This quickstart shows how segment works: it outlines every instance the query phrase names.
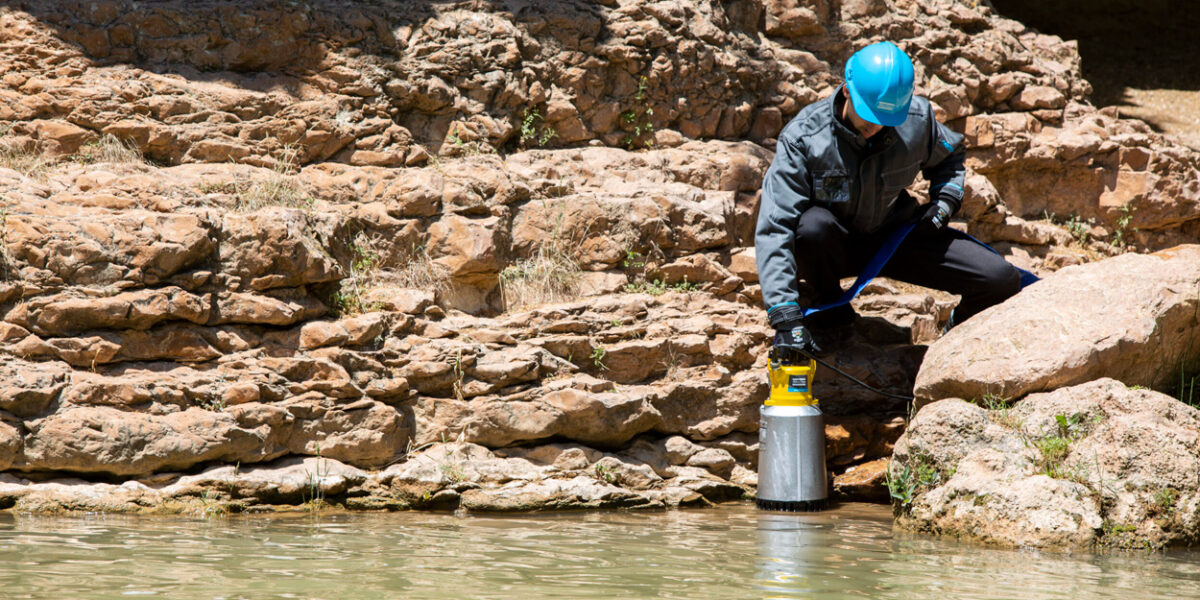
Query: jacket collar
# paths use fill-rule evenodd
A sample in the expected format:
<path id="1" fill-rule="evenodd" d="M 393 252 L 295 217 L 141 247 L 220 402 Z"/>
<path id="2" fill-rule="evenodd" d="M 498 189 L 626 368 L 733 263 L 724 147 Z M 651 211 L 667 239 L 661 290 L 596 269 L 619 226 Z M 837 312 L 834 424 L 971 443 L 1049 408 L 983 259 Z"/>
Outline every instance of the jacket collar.
<path id="1" fill-rule="evenodd" d="M 844 84 L 837 88 L 833 94 L 828 99 L 828 110 L 833 129 L 838 137 L 851 144 L 852 148 L 859 151 L 866 149 L 870 144 L 867 138 L 863 137 L 858 131 L 842 122 L 839 109 L 844 100 L 839 100 L 843 95 Z M 876 136 L 882 136 L 880 148 L 890 146 L 895 140 L 894 127 L 886 127 Z"/>

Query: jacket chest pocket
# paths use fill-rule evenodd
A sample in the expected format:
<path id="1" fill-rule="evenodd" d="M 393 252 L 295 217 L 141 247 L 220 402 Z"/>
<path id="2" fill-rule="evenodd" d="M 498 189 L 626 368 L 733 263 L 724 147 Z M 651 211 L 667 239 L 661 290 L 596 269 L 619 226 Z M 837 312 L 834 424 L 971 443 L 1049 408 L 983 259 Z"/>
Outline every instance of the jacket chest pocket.
<path id="1" fill-rule="evenodd" d="M 920 167 L 920 163 L 915 163 L 911 165 L 897 169 L 890 170 L 881 174 L 881 189 L 886 194 L 894 194 L 907 187 L 912 184 Z"/>
<path id="2" fill-rule="evenodd" d="M 846 170 L 827 170 L 814 173 L 813 185 L 814 199 L 819 202 L 828 203 L 841 203 L 848 202 L 850 198 L 850 182 Z"/>

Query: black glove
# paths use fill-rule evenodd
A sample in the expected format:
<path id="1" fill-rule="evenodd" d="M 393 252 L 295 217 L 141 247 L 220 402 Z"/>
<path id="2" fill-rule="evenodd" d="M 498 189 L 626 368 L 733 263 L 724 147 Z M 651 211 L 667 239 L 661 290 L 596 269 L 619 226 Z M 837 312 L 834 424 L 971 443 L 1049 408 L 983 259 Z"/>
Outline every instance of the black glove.
<path id="1" fill-rule="evenodd" d="M 923 213 L 919 219 L 917 226 L 919 233 L 928 235 L 935 233 L 945 227 L 954 211 L 954 206 L 949 201 L 940 199 L 926 205 Z"/>
<path id="2" fill-rule="evenodd" d="M 773 350 L 777 353 L 795 352 L 810 355 L 821 355 L 821 350 L 814 340 L 810 331 L 800 322 L 789 322 L 781 324 L 777 327 L 773 342 Z"/>

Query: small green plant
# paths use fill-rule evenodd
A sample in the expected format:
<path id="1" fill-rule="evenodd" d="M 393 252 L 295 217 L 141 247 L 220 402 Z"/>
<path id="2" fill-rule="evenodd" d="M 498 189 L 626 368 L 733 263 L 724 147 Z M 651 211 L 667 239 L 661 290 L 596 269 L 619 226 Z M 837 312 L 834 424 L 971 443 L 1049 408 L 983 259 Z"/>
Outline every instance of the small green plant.
<path id="1" fill-rule="evenodd" d="M 925 455 L 914 455 L 907 463 L 901 463 L 894 477 L 890 467 L 887 473 L 886 482 L 890 497 L 903 507 L 907 508 L 923 490 L 940 484 L 942 480 L 942 475 L 929 461 Z"/>
<path id="2" fill-rule="evenodd" d="M 1127 244 L 1126 235 L 1129 225 L 1132 220 L 1135 209 L 1132 205 L 1124 205 L 1119 209 L 1120 215 L 1117 219 L 1112 244 L 1119 248 L 1124 248 Z"/>
<path id="3" fill-rule="evenodd" d="M 205 489 L 200 495 L 199 499 L 201 503 L 200 516 L 206 519 L 221 516 L 228 514 L 228 508 L 220 502 L 220 498 L 210 490 Z"/>
<path id="4" fill-rule="evenodd" d="M 468 142 L 462 138 L 460 125 L 455 124 L 453 128 L 447 134 L 445 140 L 450 146 L 449 151 L 442 153 L 451 156 L 477 156 L 483 154 L 488 154 L 495 153 L 495 149 L 485 141 L 480 140 Z M 446 149 L 445 144 L 442 149 Z"/>
<path id="5" fill-rule="evenodd" d="M 442 463 L 439 468 L 446 480 L 454 484 L 463 482 L 467 480 L 467 476 L 462 466 L 456 463 Z"/>
<path id="6" fill-rule="evenodd" d="M 206 397 L 202 398 L 198 402 L 199 407 L 205 410 L 216 412 L 223 411 L 226 407 L 224 399 L 219 395 L 214 392 Z"/>
<path id="7" fill-rule="evenodd" d="M 519 144 L 521 148 L 528 148 L 534 145 L 538 147 L 544 147 L 557 135 L 555 129 L 551 127 L 540 126 L 539 123 L 543 122 L 543 117 L 537 109 L 524 109 L 520 130 Z"/>
<path id="8" fill-rule="evenodd" d="M 1149 541 L 1136 536 L 1137 529 L 1136 525 L 1125 523 L 1117 523 L 1106 518 L 1102 523 L 1101 534 L 1098 542 L 1101 547 L 1130 550 L 1139 548 L 1152 549 L 1148 545 Z"/>
<path id="9" fill-rule="evenodd" d="M 317 459 L 316 473 L 306 470 L 305 492 L 303 494 L 303 498 L 311 513 L 317 513 L 323 508 L 326 503 L 324 493 L 322 486 L 323 480 L 329 476 L 330 472 L 330 468 L 326 461 L 322 457 L 320 445 L 317 443 L 315 455 Z"/>
<path id="10" fill-rule="evenodd" d="M 1041 453 L 1040 472 L 1054 478 L 1059 478 L 1062 461 L 1066 459 L 1070 451 L 1070 439 L 1058 436 L 1050 436 L 1033 441 L 1034 447 Z"/>
<path id="11" fill-rule="evenodd" d="M 640 252 L 629 249 L 625 249 L 625 257 L 622 261 L 622 266 L 627 269 L 638 271 L 645 268 L 646 264 L 644 255 Z"/>
<path id="12" fill-rule="evenodd" d="M 627 133 L 622 139 L 622 144 L 629 150 L 640 148 L 648 148 L 654 145 L 654 127 L 652 119 L 654 114 L 653 108 L 648 105 L 648 79 L 643 75 L 639 80 L 638 86 L 633 98 L 633 106 L 620 113 L 620 126 Z"/>
<path id="13" fill-rule="evenodd" d="M 978 404 L 987 410 L 991 419 L 995 422 L 1007 428 L 1016 430 L 1021 428 L 1022 422 L 1012 414 L 1012 405 L 1010 399 L 992 394 L 986 394 L 978 400 Z"/>
<path id="14" fill-rule="evenodd" d="M 359 233 L 349 245 L 351 256 L 349 263 L 350 276 L 339 282 L 339 290 L 333 293 L 332 302 L 333 307 L 338 314 L 359 314 L 379 310 L 383 305 L 377 302 L 369 303 L 365 301 L 365 295 L 377 276 L 380 257 L 373 240 L 364 233 Z"/>
<path id="15" fill-rule="evenodd" d="M 682 282 L 678 282 L 670 285 L 670 288 L 675 291 L 682 292 L 688 292 L 697 291 L 703 287 L 699 284 L 693 283 L 689 283 L 687 275 L 685 275 Z"/>
<path id="16" fill-rule="evenodd" d="M 589 357 L 591 360 L 594 366 L 602 370 L 607 370 L 608 367 L 603 363 L 606 353 L 606 349 L 602 346 L 594 346 Z"/>
<path id="17" fill-rule="evenodd" d="M 1091 230 L 1095 223 L 1095 218 L 1090 218 L 1085 220 L 1077 215 L 1073 215 L 1066 220 L 1064 225 L 1068 232 L 1081 246 L 1086 246 L 1091 239 Z"/>
<path id="18" fill-rule="evenodd" d="M 610 320 L 610 326 L 614 327 L 620 327 L 624 325 L 624 321 L 619 318 L 615 317 Z"/>
<path id="19" fill-rule="evenodd" d="M 1200 408 L 1200 396 L 1195 393 L 1198 381 L 1200 381 L 1200 367 L 1195 364 L 1189 365 L 1181 360 L 1178 370 L 1178 383 L 1173 391 L 1172 395 L 1180 401 L 1193 407 Z"/>
<path id="20" fill-rule="evenodd" d="M 1060 414 L 1054 417 L 1057 429 L 1056 433 L 1029 442 L 1040 453 L 1035 465 L 1035 472 L 1054 478 L 1075 481 L 1086 485 L 1088 477 L 1087 469 L 1080 464 L 1070 468 L 1063 464 L 1070 454 L 1070 444 L 1086 436 L 1094 426 L 1104 420 L 1105 415 L 1099 414 L 1091 419 L 1080 413 L 1070 415 Z"/>
<path id="21" fill-rule="evenodd" d="M 207 390 L 202 396 L 198 396 L 195 400 L 195 404 L 200 408 L 209 411 L 218 412 L 222 411 L 227 407 L 221 389 L 225 387 L 226 377 L 222 374 L 216 380 Z"/>
<path id="22" fill-rule="evenodd" d="M 1154 506 L 1159 514 L 1164 515 L 1169 515 L 1175 510 L 1176 504 L 1179 498 L 1179 492 L 1171 488 L 1164 488 L 1156 491 L 1152 498 Z"/>
<path id="23" fill-rule="evenodd" d="M 646 293 L 655 296 L 660 295 L 668 291 L 669 287 L 665 282 L 660 279 L 649 281 L 644 279 L 640 279 L 625 285 L 623 291 L 627 293 Z"/>
<path id="24" fill-rule="evenodd" d="M 594 464 L 594 471 L 596 478 L 603 482 L 611 484 L 615 482 L 617 478 L 616 474 L 611 467 L 605 464 L 599 463 Z"/>

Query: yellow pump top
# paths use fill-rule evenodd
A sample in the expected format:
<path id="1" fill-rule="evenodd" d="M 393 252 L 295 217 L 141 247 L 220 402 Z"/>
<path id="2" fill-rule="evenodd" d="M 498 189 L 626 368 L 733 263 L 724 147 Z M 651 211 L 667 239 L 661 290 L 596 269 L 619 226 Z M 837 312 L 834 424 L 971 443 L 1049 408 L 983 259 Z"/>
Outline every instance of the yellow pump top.
<path id="1" fill-rule="evenodd" d="M 818 404 L 817 399 L 812 396 L 811 388 L 817 365 L 815 360 L 810 358 L 807 364 L 793 365 L 774 360 L 769 361 L 770 396 L 764 404 L 775 406 L 809 406 Z"/>

